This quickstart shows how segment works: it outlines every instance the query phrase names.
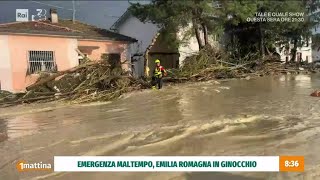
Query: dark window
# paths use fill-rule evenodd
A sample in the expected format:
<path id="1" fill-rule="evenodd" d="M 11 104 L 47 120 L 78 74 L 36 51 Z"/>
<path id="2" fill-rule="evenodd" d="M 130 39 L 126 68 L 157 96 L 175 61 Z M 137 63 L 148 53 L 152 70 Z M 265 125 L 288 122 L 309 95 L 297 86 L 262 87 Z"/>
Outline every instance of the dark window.
<path id="1" fill-rule="evenodd" d="M 84 57 L 83 58 L 81 54 L 78 54 L 78 61 L 79 65 L 84 63 L 86 59 L 87 57 L 88 59 L 88 54 L 83 53 Z"/>
<path id="2" fill-rule="evenodd" d="M 112 68 L 122 67 L 121 66 L 120 54 L 118 53 L 105 54 L 107 53 L 103 54 L 102 53 L 101 59 L 106 61 L 111 65 L 111 69 Z"/>
<path id="3" fill-rule="evenodd" d="M 54 52 L 52 51 L 29 51 L 28 56 L 29 54 L 28 63 L 28 74 L 31 74 L 39 72 L 52 72 L 57 71 L 56 62 L 55 64 L 54 56 Z"/>

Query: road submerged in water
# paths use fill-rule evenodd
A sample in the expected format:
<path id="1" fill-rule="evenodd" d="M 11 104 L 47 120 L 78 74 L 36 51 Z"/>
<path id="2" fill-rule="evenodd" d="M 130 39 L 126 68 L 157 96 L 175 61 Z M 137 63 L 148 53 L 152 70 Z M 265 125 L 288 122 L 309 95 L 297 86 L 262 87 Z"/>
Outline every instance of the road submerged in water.
<path id="1" fill-rule="evenodd" d="M 145 91 L 128 94 L 119 99 L 109 103 L 100 103 L 85 105 L 43 107 L 39 105 L 1 109 L 0 114 L 0 179 L 74 179 L 85 180 L 89 179 L 138 180 L 144 179 L 151 180 L 207 180 L 211 179 L 224 180 L 286 180 L 290 179 L 307 180 L 320 179 L 320 119 L 320 98 L 309 96 L 312 91 L 320 88 L 320 74 L 309 75 L 267 77 L 245 80 L 214 81 L 195 83 L 189 83 L 167 87 L 160 91 Z M 84 155 L 103 156 L 116 155 L 120 156 L 129 155 L 160 155 L 188 155 L 229 156 L 248 155 L 256 156 L 300 155 L 305 156 L 305 173 L 219 173 L 215 172 L 195 173 L 149 173 L 145 172 L 133 173 L 77 173 L 29 172 L 19 173 L 16 169 L 15 163 L 19 160 L 26 160 L 30 162 L 41 162 L 52 163 L 54 155 Z"/>

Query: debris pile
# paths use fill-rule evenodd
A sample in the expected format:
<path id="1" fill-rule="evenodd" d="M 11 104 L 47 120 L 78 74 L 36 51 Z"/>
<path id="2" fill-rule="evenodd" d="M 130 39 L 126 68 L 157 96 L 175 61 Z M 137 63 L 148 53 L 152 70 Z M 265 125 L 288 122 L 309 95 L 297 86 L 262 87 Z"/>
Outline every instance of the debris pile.
<path id="1" fill-rule="evenodd" d="M 222 51 L 209 46 L 203 49 L 197 54 L 188 57 L 183 61 L 183 65 L 180 69 L 179 74 L 179 76 L 188 77 L 189 77 L 200 72 L 201 71 L 211 67 L 212 66 L 216 66 L 220 63 L 218 62 L 224 61 L 228 58 L 226 54 Z"/>
<path id="2" fill-rule="evenodd" d="M 146 81 L 132 77 L 129 73 L 122 70 L 121 67 L 112 68 L 106 61 L 94 62 L 90 62 L 90 61 L 76 67 L 65 71 L 61 71 L 53 74 L 41 74 L 37 82 L 27 87 L 27 91 L 24 93 L 12 94 L 8 94 L 4 97 L 0 98 L 0 106 L 6 106 L 19 104 L 21 103 L 42 102 L 66 100 L 76 103 L 81 103 L 97 101 L 107 101 L 119 96 L 124 93 L 140 89 L 148 88 L 151 86 Z"/>
<path id="3" fill-rule="evenodd" d="M 128 72 L 123 71 L 121 67 L 110 64 L 106 61 L 93 62 L 86 59 L 81 65 L 68 70 L 62 71 L 52 74 L 41 73 L 38 81 L 26 88 L 27 92 L 14 94 L 7 92 L 0 92 L 0 107 L 4 107 L 23 103 L 57 101 L 66 101 L 76 103 L 82 103 L 98 101 L 107 101 L 117 97 L 126 92 L 152 87 L 148 81 L 132 77 Z M 250 56 L 239 60 L 230 58 L 222 51 L 210 47 L 206 47 L 197 54 L 189 57 L 185 60 L 183 66 L 179 69 L 168 70 L 169 76 L 164 78 L 164 81 L 176 83 L 191 81 L 203 81 L 215 79 L 236 78 L 240 78 L 251 79 L 249 77 L 270 75 L 289 74 L 294 74 L 316 72 L 312 65 L 299 66 L 295 63 L 291 64 L 282 63 L 275 56 L 268 56 L 263 59 L 254 60 Z"/>
<path id="4" fill-rule="evenodd" d="M 261 59 L 255 60 L 249 57 L 243 60 L 234 60 L 229 57 L 220 50 L 212 49 L 205 48 L 199 52 L 199 54 L 190 57 L 186 59 L 184 65 L 178 72 L 174 72 L 174 76 L 167 80 L 171 82 L 196 81 L 204 81 L 214 79 L 239 78 L 245 78 L 249 76 L 264 76 L 269 75 L 292 74 L 307 74 L 317 72 L 310 66 L 306 65 L 302 66 L 298 66 L 296 63 L 288 64 L 282 62 L 275 56 L 270 55 L 266 57 L 262 60 Z"/>

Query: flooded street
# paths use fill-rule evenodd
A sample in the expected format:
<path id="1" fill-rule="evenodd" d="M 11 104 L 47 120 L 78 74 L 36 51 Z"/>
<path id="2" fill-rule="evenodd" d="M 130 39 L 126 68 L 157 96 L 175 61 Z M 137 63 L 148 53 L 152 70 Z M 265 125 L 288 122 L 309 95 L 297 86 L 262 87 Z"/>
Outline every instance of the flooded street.
<path id="1" fill-rule="evenodd" d="M 290 179 L 307 180 L 320 179 L 320 98 L 309 96 L 312 91 L 320 88 L 320 75 L 287 76 L 260 78 L 248 80 L 234 80 L 224 81 L 219 84 L 213 81 L 166 87 L 160 91 L 145 91 L 126 95 L 115 101 L 101 105 L 97 104 L 89 105 L 45 107 L 29 106 L 31 107 L 0 109 L 0 180 L 31 179 L 74 179 L 85 180 L 89 179 L 136 180 L 164 180 L 168 179 L 177 180 L 237 180 Z M 53 155 L 93 155 L 102 156 L 117 155 L 121 156 L 130 155 L 204 155 L 213 156 L 228 155 L 232 156 L 241 155 L 301 155 L 305 156 L 305 173 L 162 173 L 87 173 L 17 172 L 15 165 L 16 161 L 23 160 L 30 162 L 40 162 L 53 163 Z"/>

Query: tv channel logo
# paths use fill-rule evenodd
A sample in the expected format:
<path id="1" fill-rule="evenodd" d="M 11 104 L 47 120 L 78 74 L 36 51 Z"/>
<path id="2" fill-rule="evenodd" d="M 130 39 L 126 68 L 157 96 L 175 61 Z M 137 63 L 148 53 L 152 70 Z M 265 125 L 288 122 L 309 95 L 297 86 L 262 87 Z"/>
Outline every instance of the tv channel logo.
<path id="1" fill-rule="evenodd" d="M 29 18 L 28 14 L 29 16 L 29 10 L 27 9 L 16 9 L 16 21 L 21 22 L 26 22 L 29 20 L 28 16 Z"/>
<path id="2" fill-rule="evenodd" d="M 36 15 L 31 15 L 31 21 L 38 21 L 45 20 L 47 19 L 46 14 L 47 14 L 47 10 L 45 9 L 36 9 L 37 13 Z"/>

